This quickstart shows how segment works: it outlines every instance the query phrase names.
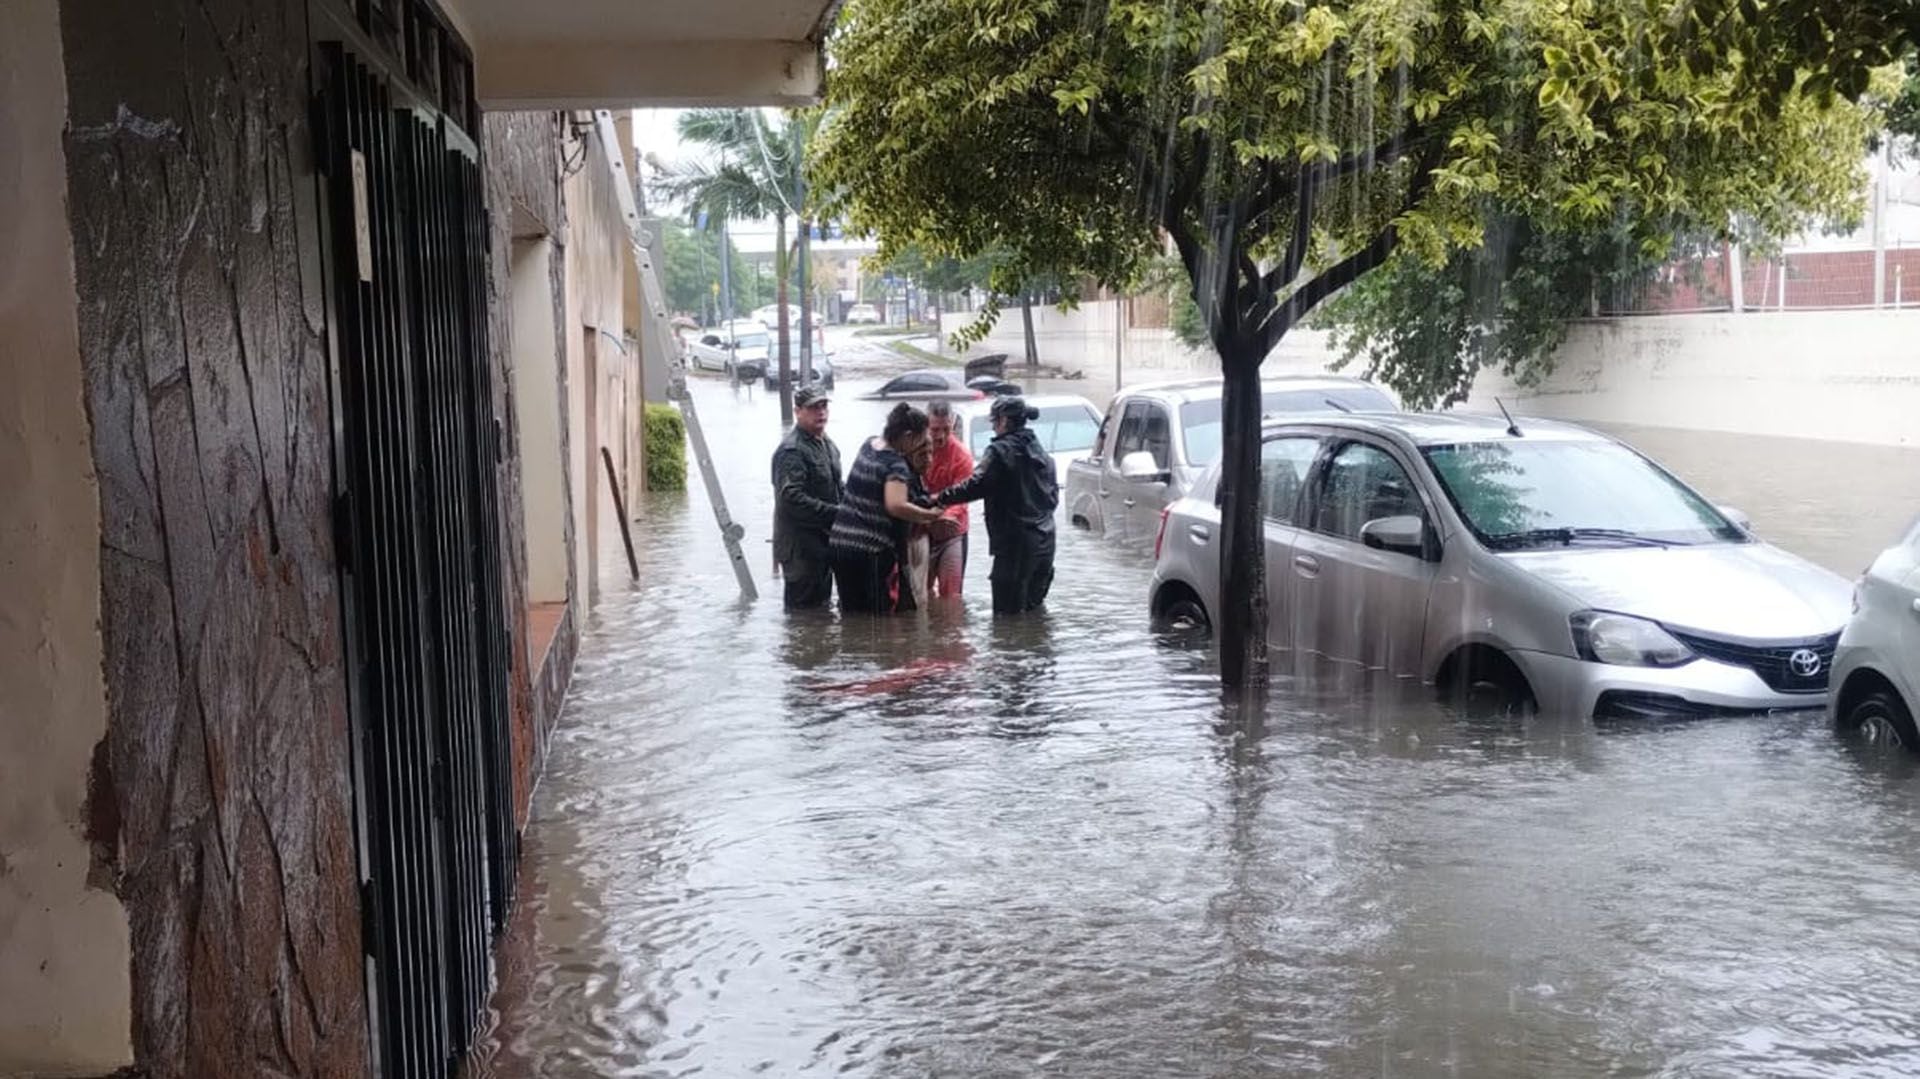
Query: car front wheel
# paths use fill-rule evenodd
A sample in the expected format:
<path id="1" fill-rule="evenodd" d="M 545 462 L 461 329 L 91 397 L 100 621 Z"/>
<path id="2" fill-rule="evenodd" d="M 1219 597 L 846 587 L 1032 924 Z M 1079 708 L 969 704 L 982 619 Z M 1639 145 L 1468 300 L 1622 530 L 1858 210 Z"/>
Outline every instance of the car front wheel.
<path id="1" fill-rule="evenodd" d="M 1843 725 L 1868 744 L 1903 747 L 1920 752 L 1920 732 L 1916 732 L 1915 722 L 1909 710 L 1895 693 L 1886 689 L 1879 689 L 1866 694 L 1854 703 L 1843 718 Z"/>

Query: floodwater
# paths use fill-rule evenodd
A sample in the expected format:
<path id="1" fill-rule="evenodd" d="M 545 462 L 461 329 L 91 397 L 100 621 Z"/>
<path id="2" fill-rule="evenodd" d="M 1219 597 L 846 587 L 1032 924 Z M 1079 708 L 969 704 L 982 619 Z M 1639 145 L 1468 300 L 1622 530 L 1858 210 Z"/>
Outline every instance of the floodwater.
<path id="1" fill-rule="evenodd" d="M 741 604 L 703 495 L 648 498 L 636 533 L 644 587 L 609 572 L 542 782 L 492 1016 L 471 1070 L 476 1076 L 1178 1076 L 1915 1075 L 1920 1069 L 1920 773 L 1913 759 L 1838 740 L 1814 714 L 1620 728 L 1552 718 L 1489 724 L 1448 714 L 1422 694 L 1282 683 L 1260 704 L 1223 705 L 1207 652 L 1155 639 L 1144 627 L 1145 554 L 1063 534 L 1054 595 L 1044 616 L 998 623 L 986 611 L 984 552 L 976 546 L 965 609 L 887 622 L 783 615 L 769 571 L 767 459 L 778 430 L 771 399 L 701 381 L 698 400 L 765 600 Z M 1853 574 L 1920 502 L 1920 454 L 1635 431 L 1630 437 L 1723 502 L 1741 505 L 1771 539 Z M 885 407 L 853 400 L 843 385 L 831 428 L 847 459 Z M 1813 453 L 1840 467 L 1878 465 L 1845 494 L 1786 467 Z"/>

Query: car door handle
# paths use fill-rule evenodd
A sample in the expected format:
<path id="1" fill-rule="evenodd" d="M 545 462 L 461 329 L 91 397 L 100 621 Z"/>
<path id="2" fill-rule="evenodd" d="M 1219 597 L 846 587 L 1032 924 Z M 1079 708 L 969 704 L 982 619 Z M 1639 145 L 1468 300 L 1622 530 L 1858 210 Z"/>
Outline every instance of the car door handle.
<path id="1" fill-rule="evenodd" d="M 1204 544 L 1210 541 L 1211 533 L 1205 525 L 1193 524 L 1188 527 L 1189 536 L 1197 543 Z"/>
<path id="2" fill-rule="evenodd" d="M 1127 498 L 1123 500 L 1123 506 L 1129 508 L 1135 506 L 1136 500 L 1132 498 Z"/>
<path id="3" fill-rule="evenodd" d="M 1293 563 L 1300 575 L 1304 577 L 1315 577 L 1319 571 L 1320 565 L 1317 559 L 1308 555 L 1296 555 L 1293 559 Z"/>
<path id="4" fill-rule="evenodd" d="M 1105 489 L 1101 489 L 1097 491 L 1098 496 L 1102 498 L 1107 498 L 1111 496 L 1111 491 Z"/>

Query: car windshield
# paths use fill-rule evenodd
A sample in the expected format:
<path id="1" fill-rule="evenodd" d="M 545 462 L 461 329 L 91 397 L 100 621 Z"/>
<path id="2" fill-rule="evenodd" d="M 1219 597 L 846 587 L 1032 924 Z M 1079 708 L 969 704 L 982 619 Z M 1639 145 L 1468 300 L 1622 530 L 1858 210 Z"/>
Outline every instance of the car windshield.
<path id="1" fill-rule="evenodd" d="M 745 334 L 735 338 L 736 347 L 741 349 L 766 348 L 770 345 L 770 336 L 765 334 Z"/>
<path id="2" fill-rule="evenodd" d="M 1344 385 L 1311 389 L 1267 390 L 1262 397 L 1262 410 L 1264 415 L 1360 411 L 1395 411 L 1396 406 L 1391 398 L 1375 387 L 1360 385 Z M 1189 463 L 1197 466 L 1212 462 L 1219 453 L 1222 435 L 1221 400 L 1215 399 L 1191 402 L 1181 407 L 1181 420 Z"/>
<path id="3" fill-rule="evenodd" d="M 1044 450 L 1051 454 L 1081 452 L 1091 449 L 1098 434 L 1099 422 L 1098 416 L 1084 405 L 1069 404 L 1041 407 L 1039 417 L 1029 422 Z M 968 428 L 968 445 L 977 457 L 993 437 L 990 416 L 975 416 L 970 420 Z"/>
<path id="4" fill-rule="evenodd" d="M 1569 545 L 1589 539 L 1610 542 L 1641 542 L 1679 545 L 1744 539 L 1744 534 L 1697 494 L 1632 450 L 1613 442 L 1507 440 L 1425 447 L 1423 453 L 1455 506 L 1482 540 L 1500 549 Z"/>

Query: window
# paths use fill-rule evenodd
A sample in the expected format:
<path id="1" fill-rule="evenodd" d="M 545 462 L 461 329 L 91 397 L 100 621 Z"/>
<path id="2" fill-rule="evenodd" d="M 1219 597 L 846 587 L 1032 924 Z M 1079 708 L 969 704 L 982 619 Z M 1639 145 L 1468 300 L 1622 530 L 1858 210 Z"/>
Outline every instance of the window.
<path id="1" fill-rule="evenodd" d="M 1482 540 L 1510 545 L 1569 542 L 1562 530 L 1598 529 L 1670 544 L 1742 540 L 1745 536 L 1702 498 L 1632 450 L 1609 441 L 1562 441 L 1525 439 L 1428 447 L 1423 452 L 1449 496 Z"/>
<path id="2" fill-rule="evenodd" d="M 1111 433 L 1114 422 L 1115 413 L 1110 411 L 1100 424 L 1096 437 L 1092 453 L 1093 458 L 1101 458 Z"/>
<path id="3" fill-rule="evenodd" d="M 1128 404 L 1119 428 L 1115 435 L 1112 457 L 1116 469 L 1128 454 L 1144 450 L 1148 407 L 1145 402 L 1135 401 Z"/>
<path id="4" fill-rule="evenodd" d="M 1358 542 L 1364 524 L 1382 518 L 1406 515 L 1426 517 L 1413 482 L 1389 453 L 1369 443 L 1351 442 L 1341 447 L 1333 456 L 1320 485 L 1314 526 L 1317 531 Z"/>
<path id="5" fill-rule="evenodd" d="M 1075 452 L 1086 450 L 1093 446 L 1098 429 L 1098 416 L 1080 404 L 1042 407 L 1038 418 L 1029 422 L 1044 449 L 1050 453 Z"/>
<path id="6" fill-rule="evenodd" d="M 1144 449 L 1151 454 L 1157 468 L 1164 471 L 1171 467 L 1171 427 L 1169 415 L 1166 409 L 1156 404 L 1148 404 L 1143 435 Z"/>
<path id="7" fill-rule="evenodd" d="M 1262 495 L 1262 511 L 1267 518 L 1281 523 L 1292 524 L 1309 470 L 1320 448 L 1321 439 L 1311 436 L 1291 436 L 1266 440 L 1263 444 L 1261 461 Z"/>
<path id="8" fill-rule="evenodd" d="M 1266 389 L 1262 395 L 1261 409 L 1264 416 L 1352 411 L 1398 411 L 1392 399 L 1375 387 L 1362 385 L 1339 385 L 1316 389 Z M 1216 398 L 1193 401 L 1181 406 L 1181 423 L 1189 462 L 1196 465 L 1211 463 L 1218 456 L 1222 440 L 1222 400 Z"/>
<path id="9" fill-rule="evenodd" d="M 879 392 L 883 394 L 905 394 L 939 392 L 945 391 L 948 387 L 945 379 L 938 375 L 925 373 L 910 373 L 898 377 L 885 384 Z"/>
<path id="10" fill-rule="evenodd" d="M 973 454 L 977 457 L 982 453 L 993 436 L 989 416 L 975 416 L 970 419 L 968 427 L 968 443 Z"/>

